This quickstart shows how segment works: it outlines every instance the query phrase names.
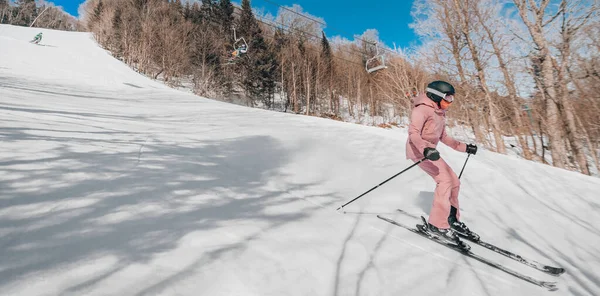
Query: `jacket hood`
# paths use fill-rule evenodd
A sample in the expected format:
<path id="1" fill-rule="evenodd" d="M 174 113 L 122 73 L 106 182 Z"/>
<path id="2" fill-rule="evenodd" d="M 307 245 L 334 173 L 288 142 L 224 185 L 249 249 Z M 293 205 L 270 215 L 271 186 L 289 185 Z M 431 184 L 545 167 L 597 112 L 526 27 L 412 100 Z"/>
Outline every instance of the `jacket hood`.
<path id="1" fill-rule="evenodd" d="M 422 93 L 414 97 L 413 98 L 413 107 L 415 107 L 421 105 L 426 105 L 431 107 L 435 109 L 438 109 L 437 104 L 427 97 L 425 93 Z"/>
<path id="2" fill-rule="evenodd" d="M 437 103 L 436 103 L 426 96 L 426 93 L 422 93 L 412 98 L 414 99 L 413 100 L 413 107 L 416 107 L 420 105 L 424 105 L 428 106 L 432 108 L 438 113 L 440 113 L 445 114 L 444 110 L 443 110 L 439 107 Z"/>

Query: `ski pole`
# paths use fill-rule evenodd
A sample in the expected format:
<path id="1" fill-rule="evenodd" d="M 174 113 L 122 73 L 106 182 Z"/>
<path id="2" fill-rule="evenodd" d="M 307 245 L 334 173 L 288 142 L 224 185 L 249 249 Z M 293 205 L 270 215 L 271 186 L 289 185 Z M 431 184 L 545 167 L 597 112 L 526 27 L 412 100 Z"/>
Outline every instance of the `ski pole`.
<path id="1" fill-rule="evenodd" d="M 460 179 L 465 168 L 471 154 L 468 154 L 468 156 L 463 166 L 458 178 Z"/>
<path id="2" fill-rule="evenodd" d="M 419 164 L 428 158 L 424 158 L 410 166 L 402 171 L 389 178 L 378 185 L 372 188 L 366 192 L 362 194 L 350 201 L 336 209 L 336 211 L 341 209 L 347 205 L 353 202 L 363 196 L 374 190 L 380 186 L 391 180 L 401 174 Z"/>

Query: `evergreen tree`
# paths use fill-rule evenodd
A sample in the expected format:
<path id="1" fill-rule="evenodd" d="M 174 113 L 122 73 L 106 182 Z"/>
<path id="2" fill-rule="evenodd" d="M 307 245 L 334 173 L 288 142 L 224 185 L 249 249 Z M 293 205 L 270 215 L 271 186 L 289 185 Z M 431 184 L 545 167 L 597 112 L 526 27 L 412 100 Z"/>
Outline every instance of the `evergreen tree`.
<path id="1" fill-rule="evenodd" d="M 186 2 L 184 9 L 184 19 L 187 20 L 191 20 L 192 14 L 191 9 L 190 2 Z"/>
<path id="2" fill-rule="evenodd" d="M 325 72 L 330 74 L 333 68 L 332 53 L 330 45 L 326 37 L 324 32 L 322 32 L 322 36 L 321 45 L 322 46 L 321 57 L 323 61 L 324 67 Z"/>
<path id="3" fill-rule="evenodd" d="M 210 22 L 215 22 L 217 21 L 216 8 L 216 4 L 215 0 L 202 0 L 202 6 L 201 8 L 202 12 L 202 16 Z"/>
<path id="4" fill-rule="evenodd" d="M 219 76 L 221 71 L 220 67 L 221 65 L 221 54 L 222 50 L 218 41 L 220 36 L 218 29 L 217 12 L 217 5 L 216 0 L 202 0 L 202 5 L 200 9 L 200 13 L 202 21 L 202 29 L 208 31 L 210 40 L 207 40 L 204 45 L 207 49 L 208 54 L 206 56 L 206 60 L 209 65 L 213 66 L 217 74 L 215 75 Z"/>
<path id="5" fill-rule="evenodd" d="M 218 3 L 214 0 L 214 14 L 216 18 L 216 23 L 218 26 L 218 37 L 221 43 L 220 51 L 223 57 L 229 58 L 234 48 L 234 38 L 232 29 L 234 17 L 233 16 L 234 8 L 230 0 L 220 0 Z M 231 65 L 220 65 L 224 68 L 220 72 L 219 83 L 221 87 L 222 94 L 226 97 L 229 97 L 233 91 L 234 81 L 236 77 L 235 67 Z"/>
<path id="6" fill-rule="evenodd" d="M 149 4 L 150 0 L 133 0 L 134 7 L 139 11 L 143 11 Z"/>
<path id="7" fill-rule="evenodd" d="M 327 38 L 326 37 L 324 32 L 322 32 L 322 37 L 321 44 L 322 48 L 321 53 L 321 57 L 323 68 L 323 82 L 327 84 L 329 98 L 330 102 L 329 103 L 330 110 L 337 114 L 338 107 L 337 100 L 335 100 L 333 93 L 333 83 L 334 71 L 333 56 L 331 48 Z"/>
<path id="8" fill-rule="evenodd" d="M 201 20 L 202 22 L 201 9 L 198 3 L 199 2 L 194 2 L 191 7 L 190 11 L 190 15 L 189 17 L 193 24 L 200 24 Z"/>
<path id="9" fill-rule="evenodd" d="M 277 62 L 274 54 L 268 47 L 265 41 L 260 27 L 252 12 L 249 0 L 242 0 L 242 11 L 239 24 L 239 37 L 244 37 L 248 44 L 248 53 L 241 57 L 241 63 L 245 71 L 242 83 L 246 92 L 251 100 L 262 100 L 266 105 L 270 107 L 275 88 L 275 78 L 277 67 Z"/>
<path id="10" fill-rule="evenodd" d="M 301 55 L 304 56 L 305 56 L 306 52 L 305 41 L 306 41 L 303 35 L 300 35 L 298 38 L 297 46 Z"/>
<path id="11" fill-rule="evenodd" d="M 112 21 L 112 29 L 113 33 L 111 37 L 111 41 L 114 54 L 118 57 L 122 56 L 123 51 L 122 40 L 122 12 L 121 7 L 117 6 L 114 13 Z"/>
<path id="12" fill-rule="evenodd" d="M 201 70 L 197 71 L 195 79 L 209 83 L 211 91 L 221 91 L 224 87 L 223 79 L 222 58 L 224 54 L 223 47 L 221 40 L 223 39 L 219 31 L 219 24 L 215 19 L 215 8 L 216 2 L 213 0 L 203 0 L 200 7 L 196 1 L 191 8 L 191 15 L 190 19 L 194 26 L 192 34 L 192 39 L 193 45 L 190 54 L 191 64 Z M 208 90 L 203 87 L 202 91 Z"/>
<path id="13" fill-rule="evenodd" d="M 201 12 L 201 16 L 205 29 L 215 34 L 220 34 L 219 21 L 217 13 L 218 13 L 218 9 L 217 5 L 216 0 L 202 0 Z"/>
<path id="14" fill-rule="evenodd" d="M 287 37 L 285 33 L 282 28 L 277 28 L 274 33 L 274 38 L 273 36 L 274 44 L 274 51 L 276 52 L 280 52 L 287 43 L 288 42 Z"/>
<path id="15" fill-rule="evenodd" d="M 174 5 L 178 13 L 183 16 L 185 15 L 184 12 L 184 7 L 181 1 L 182 0 L 176 0 L 174 3 Z"/>
<path id="16" fill-rule="evenodd" d="M 218 5 L 217 12 L 217 16 L 220 22 L 221 28 L 221 34 L 227 35 L 231 30 L 233 24 L 234 16 L 233 18 L 234 8 L 230 0 L 220 0 Z"/>

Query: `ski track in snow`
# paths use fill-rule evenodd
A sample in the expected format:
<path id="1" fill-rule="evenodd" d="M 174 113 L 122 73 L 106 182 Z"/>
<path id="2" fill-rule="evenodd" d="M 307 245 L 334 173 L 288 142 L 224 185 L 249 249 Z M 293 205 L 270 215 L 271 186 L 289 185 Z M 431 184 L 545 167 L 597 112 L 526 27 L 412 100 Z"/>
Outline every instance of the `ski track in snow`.
<path id="1" fill-rule="evenodd" d="M 463 220 L 487 241 L 539 262 L 566 268 L 566 273 L 557 279 L 471 244 L 477 253 L 537 279 L 558 282 L 559 291 L 551 292 L 517 279 L 376 218 L 378 212 L 392 219 L 408 219 L 393 212 L 398 207 L 414 213 L 428 213 L 435 183 L 416 167 L 344 208 L 346 215 L 334 209 L 412 164 L 405 157 L 406 129 L 387 130 L 311 117 L 248 108 L 202 98 L 163 85 L 138 74 L 97 46 L 90 34 L 0 25 L 0 140 L 0 295 L 441 295 L 600 295 L 599 179 L 483 150 L 470 159 L 463 175 L 460 199 Z M 441 154 L 458 173 L 467 155 L 440 145 Z M 44 32 L 42 46 L 27 43 L 38 31 Z"/>

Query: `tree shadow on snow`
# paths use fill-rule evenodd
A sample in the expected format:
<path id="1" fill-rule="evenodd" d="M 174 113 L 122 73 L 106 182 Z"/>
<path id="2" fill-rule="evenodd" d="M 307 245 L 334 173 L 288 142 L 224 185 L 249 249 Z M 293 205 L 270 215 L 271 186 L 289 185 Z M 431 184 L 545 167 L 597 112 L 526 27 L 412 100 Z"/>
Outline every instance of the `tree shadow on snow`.
<path id="1" fill-rule="evenodd" d="M 23 280 L 34 274 L 59 270 L 99 256 L 111 255 L 118 259 L 116 264 L 67 288 L 64 292 L 76 293 L 92 286 L 131 265 L 149 262 L 160 253 L 175 249 L 182 238 L 192 232 L 219 229 L 224 223 L 241 220 L 261 221 L 267 224 L 264 231 L 307 217 L 308 210 L 265 214 L 267 208 L 296 201 L 285 196 L 287 190 L 278 190 L 267 186 L 269 180 L 281 174 L 277 170 L 288 162 L 289 155 L 276 140 L 268 136 L 253 136 L 229 139 L 190 141 L 184 144 L 162 142 L 153 138 L 152 142 L 138 143 L 141 147 L 128 152 L 112 153 L 104 151 L 78 152 L 69 142 L 74 140 L 68 136 L 36 136 L 29 133 L 30 129 L 2 128 L 3 140 L 15 142 L 41 140 L 61 143 L 60 148 L 53 148 L 54 157 L 35 156 L 25 159 L 1 160 L 0 174 L 14 177 L 10 180 L 0 179 L 0 185 L 3 191 L 0 207 L 5 213 L 0 218 L 0 230 L 7 234 L 0 237 L 0 287 Z M 192 264 L 161 282 L 149 285 L 145 292 L 155 292 L 190 274 L 194 268 L 216 259 L 224 254 L 244 247 L 254 236 L 250 235 L 246 240 L 207 253 Z M 88 139 L 98 145 L 104 144 L 119 145 L 119 141 Z M 313 184 L 299 184 L 293 190 L 304 190 Z M 31 185 L 20 187 L 28 181 Z M 75 179 L 67 178 L 72 173 Z"/>
<path id="2" fill-rule="evenodd" d="M 75 99 L 79 98 L 98 99 L 113 101 L 122 101 L 114 92 L 110 92 L 99 89 L 95 89 L 77 88 L 73 86 L 59 86 L 41 81 L 36 81 L 24 78 L 20 78 L 5 76 L 0 76 L 0 87 L 12 90 L 16 90 L 20 97 L 25 97 L 25 94 L 41 95 L 47 98 L 53 96 L 58 96 L 62 97 L 67 96 L 71 97 Z M 81 115 L 94 115 L 98 116 L 100 114 L 78 114 Z M 141 101 L 129 99 L 128 101 L 132 102 Z M 105 95 L 98 95 L 104 91 Z"/>

